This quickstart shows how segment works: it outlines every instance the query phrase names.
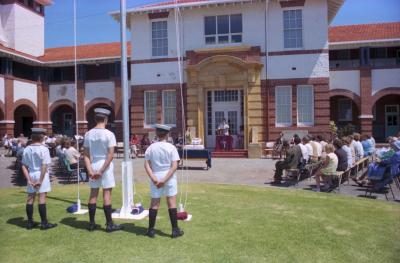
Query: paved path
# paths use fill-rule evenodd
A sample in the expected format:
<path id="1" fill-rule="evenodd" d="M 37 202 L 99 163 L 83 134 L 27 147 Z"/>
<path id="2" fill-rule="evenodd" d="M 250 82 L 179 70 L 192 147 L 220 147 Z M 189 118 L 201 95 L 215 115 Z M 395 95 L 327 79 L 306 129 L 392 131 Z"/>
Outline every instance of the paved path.
<path id="1" fill-rule="evenodd" d="M 241 185 L 252 185 L 262 187 L 271 187 L 271 185 L 264 183 L 272 181 L 274 170 L 274 165 L 276 161 L 267 159 L 226 159 L 214 158 L 212 161 L 212 168 L 208 170 L 204 169 L 206 165 L 201 161 L 188 161 L 189 168 L 182 172 L 178 170 L 178 176 L 184 175 L 189 177 L 189 183 L 215 183 Z M 8 157 L 0 157 L 0 189 L 26 185 L 24 181 L 14 169 L 14 158 Z M 133 168 L 135 181 L 140 182 L 147 182 L 147 176 L 144 169 L 144 158 L 133 159 Z M 348 185 L 346 181 L 341 188 L 341 194 L 353 196 L 364 196 L 365 190 L 359 187 L 352 182 Z M 315 179 L 305 179 L 297 185 L 290 183 L 281 187 L 296 188 L 310 190 L 315 184 Z M 57 163 L 57 159 L 53 159 L 53 171 L 58 175 L 54 177 L 53 183 L 58 184 L 66 184 L 66 177 L 59 172 L 56 172 Z M 121 181 L 121 167 L 122 159 L 115 159 L 114 164 L 117 183 Z M 385 199 L 385 194 L 373 194 L 373 196 L 379 199 Z M 395 196 L 399 201 L 400 197 L 400 191 L 395 189 Z M 394 200 L 389 192 L 388 196 L 390 200 Z"/>

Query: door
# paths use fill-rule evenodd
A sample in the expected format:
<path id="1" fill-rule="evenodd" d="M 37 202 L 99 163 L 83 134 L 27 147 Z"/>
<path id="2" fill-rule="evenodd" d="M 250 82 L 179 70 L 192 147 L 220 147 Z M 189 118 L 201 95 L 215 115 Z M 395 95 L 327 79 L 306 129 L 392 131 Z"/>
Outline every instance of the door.
<path id="1" fill-rule="evenodd" d="M 74 133 L 73 122 L 73 114 L 71 113 L 64 113 L 64 134 L 70 137 L 73 137 Z"/>
<path id="2" fill-rule="evenodd" d="M 22 132 L 25 136 L 30 137 L 31 135 L 31 130 L 33 126 L 33 117 L 22 117 Z M 19 136 L 19 135 L 20 134 L 16 135 Z"/>
<path id="3" fill-rule="evenodd" d="M 243 123 L 242 108 L 242 92 L 238 90 L 217 90 L 207 92 L 207 121 L 206 125 L 207 129 L 206 144 L 208 148 L 215 148 L 216 144 L 216 140 L 217 130 L 220 123 L 222 123 L 225 118 L 229 126 L 229 133 L 233 138 L 233 148 L 238 148 L 238 134 L 240 127 Z"/>
<path id="4" fill-rule="evenodd" d="M 399 105 L 385 105 L 385 137 L 391 136 L 395 136 L 397 133 L 399 129 Z"/>

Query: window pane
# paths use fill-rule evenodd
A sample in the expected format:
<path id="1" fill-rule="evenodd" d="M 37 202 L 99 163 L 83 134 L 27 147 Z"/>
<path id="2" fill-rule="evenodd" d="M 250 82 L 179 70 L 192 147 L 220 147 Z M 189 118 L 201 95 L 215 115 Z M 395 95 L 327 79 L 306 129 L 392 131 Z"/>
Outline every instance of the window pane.
<path id="1" fill-rule="evenodd" d="M 242 41 L 242 35 L 232 35 L 231 40 L 232 43 L 241 43 Z"/>
<path id="2" fill-rule="evenodd" d="M 213 37 L 208 37 L 204 38 L 206 39 L 206 44 L 215 44 L 216 43 L 216 39 L 215 36 L 211 36 Z"/>
<path id="3" fill-rule="evenodd" d="M 216 17 L 214 16 L 208 16 L 210 17 L 205 17 L 205 35 L 215 35 L 216 33 Z"/>
<path id="4" fill-rule="evenodd" d="M 176 123 L 176 91 L 164 91 L 163 94 L 163 110 L 164 124 L 170 124 L 175 125 Z"/>
<path id="5" fill-rule="evenodd" d="M 148 125 L 155 124 L 157 120 L 157 93 L 155 92 L 145 92 L 145 124 Z"/>
<path id="6" fill-rule="evenodd" d="M 306 124 L 310 125 L 313 124 L 314 120 L 313 111 L 314 106 L 313 93 L 313 87 L 311 86 L 298 86 L 297 89 L 297 105 L 298 123 L 301 124 Z"/>
<path id="7" fill-rule="evenodd" d="M 302 47 L 303 43 L 302 42 L 302 10 L 285 10 L 287 11 L 283 11 L 283 15 L 284 35 L 284 47 L 287 48 L 297 48 Z"/>
<path id="8" fill-rule="evenodd" d="M 237 14 L 235 15 L 231 15 L 230 18 L 231 28 L 231 32 L 229 33 L 242 33 L 242 16 L 241 14 Z"/>
<path id="9" fill-rule="evenodd" d="M 228 43 L 229 41 L 229 36 L 228 35 L 226 36 L 220 36 L 218 37 L 218 41 L 220 44 L 224 43 Z"/>
<path id="10" fill-rule="evenodd" d="M 218 27 L 218 34 L 228 34 L 229 32 L 229 16 L 227 15 L 223 15 L 225 16 L 219 16 L 217 17 Z"/>
<path id="11" fill-rule="evenodd" d="M 167 21 L 159 21 L 157 22 L 152 22 L 152 55 L 155 56 L 167 56 L 168 54 L 168 36 L 167 25 Z"/>

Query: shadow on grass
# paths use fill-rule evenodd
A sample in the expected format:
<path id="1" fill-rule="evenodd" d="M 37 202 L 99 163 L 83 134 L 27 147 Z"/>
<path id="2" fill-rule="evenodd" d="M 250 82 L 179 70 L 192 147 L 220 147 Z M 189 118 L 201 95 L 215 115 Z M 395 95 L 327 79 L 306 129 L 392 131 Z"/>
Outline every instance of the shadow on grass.
<path id="1" fill-rule="evenodd" d="M 73 201 L 66 199 L 50 196 L 47 196 L 48 199 L 50 199 L 63 202 L 70 204 L 76 204 L 76 201 Z M 87 205 L 85 204 L 81 204 L 81 207 L 83 207 L 87 208 Z M 97 209 L 102 209 L 104 208 L 100 206 L 96 206 Z"/>
<path id="2" fill-rule="evenodd" d="M 182 166 L 177 170 L 190 170 L 203 171 L 207 171 L 209 170 L 205 167 L 197 167 L 187 166 L 183 166 L 182 168 Z"/>
<path id="3" fill-rule="evenodd" d="M 124 227 L 123 231 L 125 231 L 134 234 L 138 236 L 146 236 L 147 229 L 146 227 L 138 226 L 135 225 L 131 223 L 125 223 L 120 225 Z M 164 237 L 170 237 L 170 235 L 166 233 L 156 229 L 156 231 L 155 229 L 156 235 Z"/>
<path id="4" fill-rule="evenodd" d="M 87 230 L 89 225 L 89 223 L 86 219 L 85 221 L 78 220 L 74 217 L 66 217 L 68 218 L 63 218 L 60 222 L 60 224 L 66 225 L 76 229 Z M 100 229 L 99 225 L 97 229 L 99 229 L 100 231 Z"/>
<path id="5" fill-rule="evenodd" d="M 12 218 L 7 221 L 8 224 L 14 225 L 19 227 L 22 228 L 26 229 L 27 224 L 27 220 L 22 217 L 15 217 L 17 218 Z"/>

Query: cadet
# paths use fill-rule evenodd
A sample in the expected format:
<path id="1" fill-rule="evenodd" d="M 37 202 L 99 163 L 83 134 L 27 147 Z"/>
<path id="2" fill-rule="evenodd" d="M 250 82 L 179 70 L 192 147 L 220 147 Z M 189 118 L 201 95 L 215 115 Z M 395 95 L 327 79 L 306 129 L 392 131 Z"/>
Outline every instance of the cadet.
<path id="1" fill-rule="evenodd" d="M 122 227 L 113 223 L 112 218 L 111 196 L 112 190 L 115 186 L 115 181 L 113 171 L 113 164 L 114 148 L 116 145 L 116 139 L 114 134 L 105 128 L 108 122 L 108 117 L 111 113 L 108 109 L 96 108 L 95 111 L 95 116 L 96 126 L 85 134 L 84 143 L 84 159 L 90 180 L 90 187 L 91 189 L 89 202 L 88 206 L 89 210 L 90 224 L 87 230 L 92 231 L 96 229 L 95 219 L 96 205 L 100 186 L 103 188 L 103 207 L 106 219 L 106 232 L 111 232 L 121 230 Z"/>
<path id="2" fill-rule="evenodd" d="M 170 128 L 169 126 L 158 124 L 155 125 L 156 130 L 156 134 L 159 140 L 149 146 L 145 153 L 145 169 L 151 181 L 150 183 L 151 195 L 151 206 L 149 212 L 149 227 L 146 235 L 152 238 L 156 235 L 154 229 L 158 210 L 160 205 L 160 198 L 165 195 L 167 199 L 168 208 L 172 229 L 171 237 L 176 238 L 181 236 L 185 233 L 178 228 L 177 217 L 176 199 L 177 191 L 177 180 L 175 172 L 178 166 L 178 162 L 180 159 L 177 150 L 174 145 L 166 142 Z"/>
<path id="3" fill-rule="evenodd" d="M 26 211 L 28 220 L 27 227 L 29 230 L 37 226 L 39 224 L 33 221 L 33 205 L 37 192 L 39 196 L 39 201 L 38 208 L 41 219 L 41 229 L 46 230 L 57 226 L 57 224 L 52 224 L 47 221 L 46 202 L 46 193 L 51 191 L 51 187 L 49 178 L 48 167 L 51 163 L 50 154 L 48 148 L 43 145 L 44 134 L 46 133 L 46 129 L 36 128 L 32 128 L 31 144 L 24 149 L 22 160 L 22 170 L 27 182 L 27 192 L 28 194 L 26 206 Z"/>

